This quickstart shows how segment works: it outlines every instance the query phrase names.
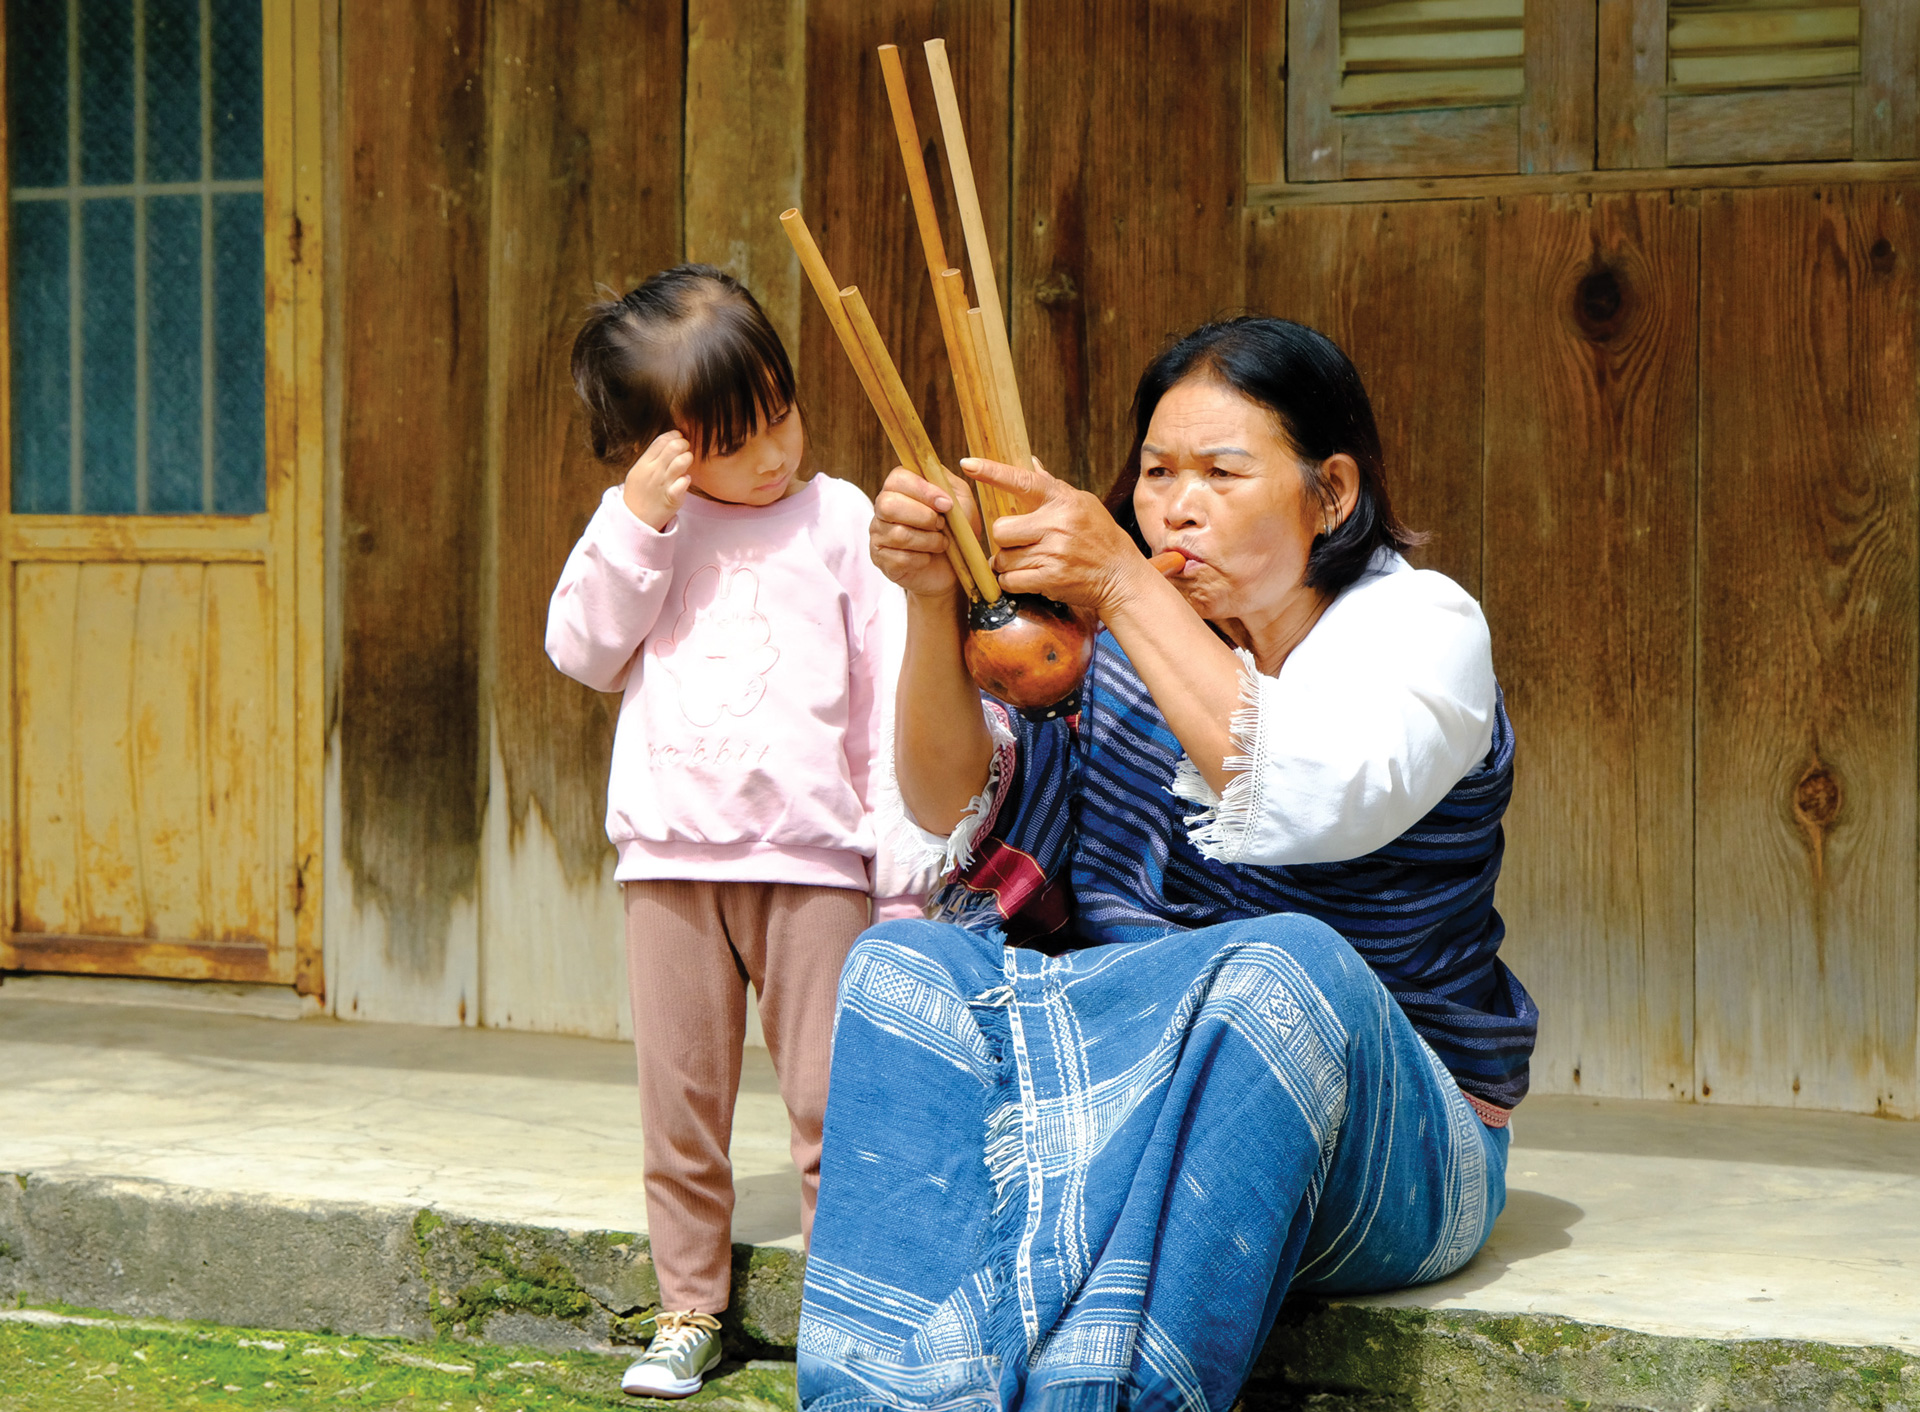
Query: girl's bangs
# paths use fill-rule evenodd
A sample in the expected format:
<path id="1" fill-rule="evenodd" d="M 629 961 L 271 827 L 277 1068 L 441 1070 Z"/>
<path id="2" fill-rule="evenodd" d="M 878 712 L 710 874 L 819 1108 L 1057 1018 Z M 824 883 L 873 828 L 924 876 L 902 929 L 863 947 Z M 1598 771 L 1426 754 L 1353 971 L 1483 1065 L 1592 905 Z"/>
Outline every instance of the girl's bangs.
<path id="1" fill-rule="evenodd" d="M 758 338 L 750 323 L 713 331 L 712 341 L 697 337 L 683 385 L 673 403 L 675 421 L 689 431 L 702 457 L 733 455 L 760 429 L 794 405 L 795 387 L 790 365 L 777 339 Z"/>

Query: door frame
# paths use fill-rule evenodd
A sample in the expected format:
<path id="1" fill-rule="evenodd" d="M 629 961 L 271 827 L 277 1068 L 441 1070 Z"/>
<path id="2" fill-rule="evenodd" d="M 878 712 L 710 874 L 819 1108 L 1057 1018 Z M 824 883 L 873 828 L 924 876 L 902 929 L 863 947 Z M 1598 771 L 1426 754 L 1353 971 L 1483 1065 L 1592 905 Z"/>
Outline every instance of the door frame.
<path id="1" fill-rule="evenodd" d="M 322 997 L 322 824 L 324 757 L 324 537 L 325 397 L 323 5 L 320 0 L 262 0 L 263 197 L 265 253 L 266 513 L 258 516 L 14 516 L 11 511 L 10 199 L 0 199 L 0 861 L 0 969 L 263 982 Z M 274 616 L 272 826 L 278 896 L 275 944 L 265 965 L 218 943 L 17 936 L 17 723 L 15 719 L 14 566 L 20 561 L 99 560 L 117 555 L 128 561 L 260 562 L 269 565 Z M 0 3 L 0 173 L 8 170 L 5 101 L 5 9 Z"/>

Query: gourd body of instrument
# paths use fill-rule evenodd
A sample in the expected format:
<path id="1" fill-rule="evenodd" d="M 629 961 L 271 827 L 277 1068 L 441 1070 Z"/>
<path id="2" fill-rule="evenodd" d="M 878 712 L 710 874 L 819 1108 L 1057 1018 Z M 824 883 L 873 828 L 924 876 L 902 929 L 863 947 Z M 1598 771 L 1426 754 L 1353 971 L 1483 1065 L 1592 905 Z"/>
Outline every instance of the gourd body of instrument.
<path id="1" fill-rule="evenodd" d="M 1038 720 L 1069 713 L 1077 706 L 1079 688 L 1092 659 L 1094 631 L 1090 618 L 1050 599 L 1034 595 L 1003 594 L 994 602 L 976 601 L 970 607 L 967 632 L 963 642 L 963 662 L 975 683 L 994 697 Z"/>

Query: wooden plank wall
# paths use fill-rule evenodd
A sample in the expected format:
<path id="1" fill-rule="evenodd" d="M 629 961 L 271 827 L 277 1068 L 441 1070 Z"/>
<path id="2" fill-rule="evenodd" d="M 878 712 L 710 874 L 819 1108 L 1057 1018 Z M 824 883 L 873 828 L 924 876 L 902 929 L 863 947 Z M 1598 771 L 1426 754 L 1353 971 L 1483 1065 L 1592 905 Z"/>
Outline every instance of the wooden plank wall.
<path id="1" fill-rule="evenodd" d="M 614 472 L 590 463 L 567 376 L 566 349 L 597 282 L 623 289 L 680 256 L 681 5 L 650 0 L 584 8 L 539 0 L 431 0 L 399 20 L 350 6 L 341 13 L 340 141 L 345 168 L 337 297 L 344 303 L 337 596 L 340 627 L 330 772 L 336 855 L 327 871 L 329 1001 L 340 1015 L 446 1024 L 483 1022 L 612 1034 L 626 1022 L 618 901 L 602 821 L 613 702 L 559 678 L 541 650 L 546 601 L 566 554 Z"/>
<path id="2" fill-rule="evenodd" d="M 547 592 L 609 472 L 585 461 L 564 371 L 565 348 L 593 280 L 623 286 L 686 251 L 748 277 L 794 342 L 816 466 L 874 487 L 890 459 L 831 333 L 782 252 L 773 215 L 797 196 L 839 277 L 864 289 L 941 446 L 960 440 L 873 49 L 902 45 L 952 258 L 961 253 L 919 42 L 945 36 L 961 91 L 1038 452 L 1079 484 L 1102 486 L 1126 450 L 1133 382 L 1164 339 L 1244 306 L 1319 325 L 1348 348 L 1372 390 L 1398 506 L 1433 537 L 1419 555 L 1482 597 L 1521 751 L 1501 894 L 1510 958 L 1545 1012 L 1535 1079 L 1539 1090 L 1917 1113 L 1916 676 L 1919 660 L 1914 190 L 1900 186 L 1434 199 L 1244 210 L 1244 183 L 1279 160 L 1244 124 L 1246 101 L 1278 108 L 1285 34 L 1275 3 L 895 0 L 860 8 L 782 0 L 698 0 L 686 9 L 652 0 L 581 13 L 547 0 L 434 0 L 404 25 L 343 19 L 342 474 L 334 765 L 338 866 L 329 869 L 330 992 L 340 1013 L 618 1032 L 618 910 L 599 824 L 611 704 L 558 679 L 538 649 Z"/>
<path id="3" fill-rule="evenodd" d="M 337 296 L 342 302 L 341 379 L 338 680 L 331 684 L 338 857 L 328 869 L 328 989 L 336 1012 L 370 1018 L 440 1022 L 473 1018 L 478 1004 L 477 880 L 482 819 L 480 731 L 481 570 L 488 289 L 486 6 L 479 0 L 426 0 L 395 12 L 342 7 L 340 102 L 344 219 Z"/>

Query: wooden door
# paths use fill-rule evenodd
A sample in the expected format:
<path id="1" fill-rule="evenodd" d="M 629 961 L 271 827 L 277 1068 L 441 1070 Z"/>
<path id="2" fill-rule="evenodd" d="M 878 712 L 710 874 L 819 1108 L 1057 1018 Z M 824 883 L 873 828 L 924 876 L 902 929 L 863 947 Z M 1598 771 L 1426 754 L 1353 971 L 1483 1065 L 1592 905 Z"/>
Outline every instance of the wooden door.
<path id="1" fill-rule="evenodd" d="M 290 0 L 11 1 L 6 5 L 7 149 L 6 489 L 0 500 L 0 711 L 5 713 L 1 968 L 317 985 L 314 778 L 319 764 L 313 696 L 318 531 L 314 407 L 314 321 L 318 222 L 296 175 L 317 97 L 311 71 L 296 76 L 296 53 L 318 54 Z"/>

